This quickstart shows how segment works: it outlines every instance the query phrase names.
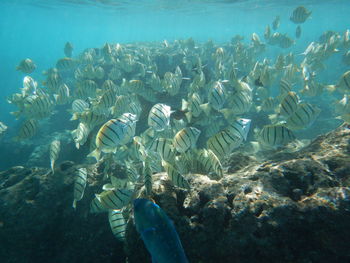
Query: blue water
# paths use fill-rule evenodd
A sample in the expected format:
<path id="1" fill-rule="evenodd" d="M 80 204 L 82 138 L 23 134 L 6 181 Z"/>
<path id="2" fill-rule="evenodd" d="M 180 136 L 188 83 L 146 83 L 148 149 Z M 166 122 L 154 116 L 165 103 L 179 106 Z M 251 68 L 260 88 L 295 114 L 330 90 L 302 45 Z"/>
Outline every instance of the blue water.
<path id="1" fill-rule="evenodd" d="M 54 65 L 58 59 L 64 56 L 63 51 L 64 44 L 69 40 L 74 46 L 74 55 L 78 54 L 86 48 L 95 47 L 102 47 L 106 42 L 113 43 L 125 43 L 139 41 L 157 41 L 183 39 L 191 37 L 196 41 L 204 41 L 211 39 L 217 43 L 229 41 L 236 34 L 244 36 L 246 41 L 250 41 L 251 33 L 256 32 L 263 40 L 263 33 L 266 25 L 271 23 L 276 15 L 281 16 L 281 24 L 278 31 L 294 36 L 296 25 L 289 21 L 289 17 L 292 11 L 296 6 L 295 1 L 288 0 L 218 1 L 182 0 L 157 0 L 127 1 L 101 0 L 97 1 L 69 0 L 62 1 L 56 0 L 0 0 L 0 80 L 1 85 L 0 100 L 0 120 L 10 127 L 16 127 L 17 122 L 9 112 L 16 110 L 13 106 L 7 103 L 6 99 L 9 95 L 19 91 L 21 87 L 24 74 L 14 69 L 22 59 L 29 57 L 36 63 L 37 69 L 31 76 L 40 82 L 43 80 L 42 71 Z M 302 25 L 303 32 L 300 40 L 289 50 L 283 50 L 276 47 L 271 48 L 277 52 L 293 51 L 296 55 L 302 53 L 310 42 L 316 40 L 325 30 L 333 30 L 341 33 L 350 27 L 349 21 L 350 5 L 348 0 L 315 0 L 313 1 L 297 1 L 298 5 L 303 3 L 312 13 L 312 18 Z M 327 61 L 327 68 L 319 78 L 329 84 L 334 84 L 346 69 L 335 56 Z"/>

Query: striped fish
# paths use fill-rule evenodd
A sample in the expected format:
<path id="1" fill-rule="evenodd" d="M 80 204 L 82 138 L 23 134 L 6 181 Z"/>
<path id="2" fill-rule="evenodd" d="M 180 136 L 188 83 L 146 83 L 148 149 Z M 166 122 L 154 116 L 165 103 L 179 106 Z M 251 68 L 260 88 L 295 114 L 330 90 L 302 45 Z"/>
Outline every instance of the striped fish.
<path id="1" fill-rule="evenodd" d="M 299 104 L 297 109 L 286 121 L 286 126 L 290 129 L 294 130 L 303 129 L 308 127 L 315 121 L 319 114 L 321 110 L 318 108 L 308 103 L 303 103 Z"/>
<path id="2" fill-rule="evenodd" d="M 215 82 L 213 86 L 209 91 L 208 96 L 208 100 L 210 104 L 215 110 L 219 110 L 222 108 L 226 101 L 226 92 L 224 87 L 221 82 L 217 81 L 218 82 Z"/>
<path id="3" fill-rule="evenodd" d="M 50 147 L 50 152 L 49 150 L 50 158 L 50 163 L 52 172 L 54 173 L 54 166 L 55 162 L 58 158 L 60 151 L 60 145 L 61 145 L 59 140 L 55 140 L 51 142 Z"/>
<path id="4" fill-rule="evenodd" d="M 73 59 L 69 57 L 65 57 L 60 59 L 59 59 L 56 64 L 56 67 L 58 70 L 65 71 L 73 70 L 76 65 L 76 61 Z"/>
<path id="5" fill-rule="evenodd" d="M 106 80 L 105 80 L 101 87 L 103 91 L 104 90 L 117 90 L 117 86 L 113 81 L 113 80 L 108 79 Z"/>
<path id="6" fill-rule="evenodd" d="M 294 92 L 288 92 L 287 94 L 281 102 L 279 108 L 280 112 L 279 112 L 282 116 L 286 117 L 290 116 L 295 112 L 297 108 L 299 103 L 299 99 L 298 95 Z"/>
<path id="7" fill-rule="evenodd" d="M 242 114 L 249 111 L 250 108 L 252 104 L 252 100 L 250 96 L 245 92 L 241 91 L 237 91 L 230 96 L 229 97 L 228 101 L 229 107 L 232 111 L 233 114 Z"/>
<path id="8" fill-rule="evenodd" d="M 73 101 L 72 106 L 72 112 L 75 113 L 81 113 L 89 109 L 89 103 L 86 102 L 86 101 L 79 99 L 77 99 Z"/>
<path id="9" fill-rule="evenodd" d="M 75 96 L 81 99 L 86 99 L 89 97 L 95 97 L 96 93 L 96 91 L 98 88 L 98 86 L 95 81 L 91 80 L 84 80 L 84 81 L 77 83 L 77 87 Z"/>
<path id="10" fill-rule="evenodd" d="M 113 234 L 118 240 L 123 242 L 125 239 L 125 235 L 127 223 L 123 215 L 122 210 L 109 210 L 108 213 L 108 217 L 110 226 Z"/>
<path id="11" fill-rule="evenodd" d="M 162 160 L 162 165 L 166 172 L 168 176 L 174 185 L 181 188 L 190 189 L 190 186 L 188 182 L 169 162 Z"/>
<path id="12" fill-rule="evenodd" d="M 160 104 L 155 104 L 151 109 L 148 116 L 148 125 L 156 131 L 161 131 L 169 127 L 170 123 L 170 118 L 171 110 L 170 106 L 163 104 L 158 103 Z"/>
<path id="13" fill-rule="evenodd" d="M 270 97 L 269 97 L 262 101 L 262 102 L 260 107 L 257 107 L 258 112 L 259 111 L 261 110 L 265 112 L 270 112 L 274 110 L 276 106 L 276 103 L 274 98 Z"/>
<path id="14" fill-rule="evenodd" d="M 247 140 L 247 136 L 249 132 L 251 123 L 251 121 L 250 119 L 238 118 L 232 123 L 228 126 L 228 130 L 235 135 L 244 139 L 245 140 Z"/>
<path id="15" fill-rule="evenodd" d="M 17 65 L 16 70 L 22 71 L 23 73 L 27 73 L 27 74 L 31 73 L 36 69 L 36 65 L 34 63 L 31 59 L 27 58 L 27 59 L 22 60 L 18 66 Z"/>
<path id="16" fill-rule="evenodd" d="M 66 84 L 62 84 L 58 89 L 58 94 L 54 94 L 54 99 L 55 97 L 56 104 L 61 105 L 68 103 L 70 98 L 70 92 L 69 88 Z"/>
<path id="17" fill-rule="evenodd" d="M 36 91 L 38 84 L 34 79 L 29 76 L 25 76 L 23 80 L 22 97 L 37 93 L 36 92 Z"/>
<path id="18" fill-rule="evenodd" d="M 158 153 L 162 159 L 163 160 L 167 161 L 171 161 L 174 160 L 175 156 L 175 154 L 172 143 L 172 140 L 164 138 L 157 138 L 153 140 L 149 147 L 149 150 L 153 151 Z"/>
<path id="19" fill-rule="evenodd" d="M 116 119 L 111 119 L 104 124 L 99 130 L 96 136 L 96 146 L 97 146 L 96 150 L 89 154 L 90 157 L 95 157 L 98 161 L 100 158 L 100 153 L 101 151 L 105 153 L 116 152 L 117 146 L 121 145 L 126 136 L 128 131 L 128 127 L 124 120 Z"/>
<path id="20" fill-rule="evenodd" d="M 286 127 L 282 124 L 278 124 L 274 125 L 265 125 L 259 134 L 259 140 L 262 144 L 267 146 L 274 147 L 282 146 L 287 144 L 295 139 L 295 137 L 291 130 Z"/>
<path id="21" fill-rule="evenodd" d="M 120 209 L 127 205 L 130 201 L 133 193 L 133 191 L 129 189 L 114 189 L 116 190 L 111 190 L 105 191 L 100 194 L 96 194 L 97 199 L 101 202 L 102 206 L 108 209 Z"/>
<path id="22" fill-rule="evenodd" d="M 226 156 L 232 152 L 233 150 L 241 145 L 243 141 L 243 137 L 239 136 L 238 136 L 232 132 L 228 129 L 225 129 L 216 134 L 207 140 L 207 148 L 214 152 L 216 156 L 220 156 L 222 158 Z"/>
<path id="23" fill-rule="evenodd" d="M 97 114 L 91 111 L 85 111 L 81 113 L 73 115 L 72 119 L 70 120 L 78 119 L 85 124 L 86 124 L 87 127 L 92 130 L 95 126 L 99 125 L 105 121 L 106 117 L 106 116 L 101 114 Z"/>
<path id="24" fill-rule="evenodd" d="M 31 118 L 41 119 L 49 116 L 52 112 L 53 105 L 48 95 L 44 94 L 46 95 L 34 95 L 28 96 L 25 100 L 25 106 L 24 104 L 25 110 L 25 115 Z"/>
<path id="25" fill-rule="evenodd" d="M 79 149 L 81 145 L 84 145 L 87 140 L 88 136 L 90 132 L 90 130 L 87 125 L 83 123 L 79 123 L 77 129 L 73 130 L 71 133 L 77 149 Z"/>
<path id="26" fill-rule="evenodd" d="M 135 133 L 137 118 L 138 117 L 134 114 L 130 113 L 123 113 L 119 118 L 119 120 L 125 124 L 127 128 L 126 131 L 124 138 L 121 142 L 121 144 L 126 144 L 134 137 Z"/>
<path id="27" fill-rule="evenodd" d="M 103 206 L 97 197 L 96 197 L 91 201 L 90 206 L 90 212 L 93 213 L 100 213 L 109 211 L 108 209 Z"/>
<path id="28" fill-rule="evenodd" d="M 45 80 L 44 85 L 52 92 L 57 92 L 58 89 L 62 82 L 62 80 L 58 73 L 57 72 L 53 72 L 47 76 L 46 81 Z"/>
<path id="29" fill-rule="evenodd" d="M 176 150 L 180 153 L 182 153 L 186 151 L 191 148 L 194 148 L 201 132 L 201 131 L 196 128 L 192 127 L 188 127 L 184 128 L 178 132 L 176 134 L 173 139 L 173 144 Z"/>
<path id="30" fill-rule="evenodd" d="M 221 163 L 217 156 L 216 157 L 215 153 L 210 150 L 204 149 L 200 149 L 202 150 L 199 150 L 196 157 L 198 161 L 202 165 L 205 172 L 209 174 L 209 173 L 213 173 L 220 177 L 220 179 L 223 175 L 223 171 Z"/>
<path id="31" fill-rule="evenodd" d="M 292 89 L 292 85 L 291 84 L 288 80 L 282 79 L 280 81 L 280 94 L 285 94 L 289 93 Z"/>
<path id="32" fill-rule="evenodd" d="M 151 196 L 152 190 L 152 186 L 153 182 L 152 177 L 153 172 L 151 166 L 150 162 L 151 162 L 150 158 L 148 156 L 145 161 L 143 163 L 143 175 L 145 188 L 146 194 L 147 196 Z"/>
<path id="33" fill-rule="evenodd" d="M 98 114 L 108 114 L 109 112 L 109 108 L 115 105 L 116 99 L 115 90 L 110 89 L 103 92 L 103 93 L 95 103 L 92 103 L 92 110 Z"/>
<path id="34" fill-rule="evenodd" d="M 36 133 L 38 129 L 38 125 L 39 125 L 38 121 L 37 121 L 33 119 L 28 119 L 30 120 L 26 120 L 22 125 L 19 130 L 18 136 L 15 137 L 14 140 L 17 141 L 21 139 L 28 139 L 34 136 Z"/>
<path id="35" fill-rule="evenodd" d="M 290 20 L 296 24 L 300 24 L 305 22 L 311 14 L 311 12 L 307 10 L 304 6 L 300 6 L 295 9 L 294 9 L 292 14 L 290 18 Z"/>
<path id="36" fill-rule="evenodd" d="M 86 186 L 87 180 L 87 172 L 86 168 L 79 168 L 77 173 L 76 176 L 74 186 L 74 193 L 73 208 L 76 209 L 76 205 L 77 201 L 80 201 L 83 197 Z"/>
<path id="37" fill-rule="evenodd" d="M 346 72 L 341 76 L 341 77 L 338 85 L 340 88 L 346 92 L 349 92 L 350 90 L 350 70 Z"/>

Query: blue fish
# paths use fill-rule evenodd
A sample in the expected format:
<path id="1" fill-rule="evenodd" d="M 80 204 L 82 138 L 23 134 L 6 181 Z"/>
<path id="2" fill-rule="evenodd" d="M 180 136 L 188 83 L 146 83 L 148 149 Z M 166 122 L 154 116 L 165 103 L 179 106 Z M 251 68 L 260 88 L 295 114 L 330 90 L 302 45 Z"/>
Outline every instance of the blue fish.
<path id="1" fill-rule="evenodd" d="M 153 263 L 189 263 L 184 252 L 180 239 L 172 222 L 163 210 L 156 204 L 147 199 L 135 199 L 133 204 L 134 206 L 134 217 L 136 229 L 141 236 L 147 249 L 151 255 Z"/>

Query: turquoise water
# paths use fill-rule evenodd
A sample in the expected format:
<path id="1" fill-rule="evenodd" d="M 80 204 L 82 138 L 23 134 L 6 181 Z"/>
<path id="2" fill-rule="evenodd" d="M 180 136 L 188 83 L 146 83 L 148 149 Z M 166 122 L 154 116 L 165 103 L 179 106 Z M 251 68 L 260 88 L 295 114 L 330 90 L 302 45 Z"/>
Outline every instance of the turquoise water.
<path id="1" fill-rule="evenodd" d="M 281 18 L 281 24 L 278 31 L 293 36 L 297 26 L 289 21 L 290 14 L 296 6 L 295 1 L 269 1 L 265 0 L 243 1 L 187 1 L 183 0 L 173 1 L 145 1 L 47 1 L 39 0 L 35 1 L 25 0 L 18 1 L 4 0 L 0 2 L 1 11 L 0 22 L 0 78 L 1 82 L 0 105 L 0 120 L 10 127 L 9 132 L 14 135 L 19 124 L 9 112 L 14 111 L 14 107 L 6 102 L 6 98 L 20 89 L 24 74 L 14 69 L 22 59 L 29 57 L 36 63 L 37 69 L 30 75 L 40 83 L 44 80 L 41 72 L 55 65 L 56 61 L 64 56 L 63 51 L 64 44 L 69 40 L 74 46 L 74 54 L 77 55 L 87 48 L 96 47 L 101 47 L 106 43 L 129 43 L 147 41 L 171 41 L 192 37 L 195 41 L 204 42 L 211 39 L 217 44 L 228 42 L 235 35 L 241 35 L 245 37 L 245 43 L 249 43 L 252 33 L 256 32 L 263 40 L 263 33 L 266 25 L 271 23 L 278 14 Z M 311 19 L 302 24 L 302 36 L 291 48 L 283 50 L 277 47 L 268 47 L 266 53 L 273 56 L 279 53 L 291 52 L 298 54 L 302 53 L 310 42 L 317 40 L 322 33 L 328 30 L 334 30 L 341 34 L 349 27 L 348 18 L 350 6 L 347 0 L 340 0 L 324 1 L 297 1 L 312 11 Z M 334 84 L 338 81 L 341 74 L 350 67 L 339 62 L 341 53 L 334 55 L 325 62 L 327 68 L 316 77 L 326 84 Z M 296 55 L 297 61 L 302 59 Z"/>

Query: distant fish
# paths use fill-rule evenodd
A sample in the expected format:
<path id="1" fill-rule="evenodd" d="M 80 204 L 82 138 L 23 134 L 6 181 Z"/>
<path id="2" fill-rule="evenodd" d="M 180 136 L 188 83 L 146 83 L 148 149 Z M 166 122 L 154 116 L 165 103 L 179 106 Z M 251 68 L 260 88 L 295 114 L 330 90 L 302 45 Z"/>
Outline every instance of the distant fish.
<path id="1" fill-rule="evenodd" d="M 288 92 L 287 94 L 281 102 L 280 105 L 280 110 L 279 114 L 285 117 L 291 116 L 296 110 L 298 106 L 299 103 L 299 99 L 298 95 L 294 92 Z"/>
<path id="2" fill-rule="evenodd" d="M 50 157 L 50 162 L 52 173 L 54 173 L 54 168 L 55 162 L 58 158 L 60 152 L 61 146 L 61 144 L 59 140 L 53 140 L 50 145 L 50 152 L 49 150 Z"/>
<path id="3" fill-rule="evenodd" d="M 65 46 L 64 47 L 64 54 L 67 55 L 65 56 L 70 58 L 71 56 L 72 58 L 73 46 L 70 42 L 66 42 Z"/>
<path id="4" fill-rule="evenodd" d="M 272 26 L 273 30 L 277 30 L 280 25 L 280 16 L 276 16 L 272 23 Z"/>
<path id="5" fill-rule="evenodd" d="M 302 30 L 301 31 L 301 27 L 299 24 L 296 29 L 295 34 L 296 38 L 300 38 Z"/>
<path id="6" fill-rule="evenodd" d="M 311 14 L 311 12 L 307 10 L 304 6 L 300 6 L 295 9 L 294 9 L 292 14 L 290 18 L 291 21 L 297 24 L 300 24 L 305 22 Z"/>
<path id="7" fill-rule="evenodd" d="M 33 119 L 28 119 L 30 120 L 26 120 L 22 125 L 19 130 L 18 136 L 14 138 L 15 141 L 19 141 L 21 139 L 27 139 L 33 137 L 36 133 L 38 129 L 38 121 Z"/>
<path id="8" fill-rule="evenodd" d="M 17 65 L 16 70 L 21 71 L 24 73 L 30 74 L 31 73 L 36 69 L 36 65 L 34 63 L 31 59 L 27 58 L 27 59 L 22 60 L 18 66 Z"/>
<path id="9" fill-rule="evenodd" d="M 141 236 L 147 249 L 151 255 L 153 262 L 162 263 L 187 263 L 188 261 L 185 254 L 179 237 L 173 224 L 164 211 L 156 204 L 146 199 L 135 199 L 133 203 L 134 211 L 134 218 L 136 229 Z"/>
<path id="10" fill-rule="evenodd" d="M 0 137 L 7 129 L 7 127 L 4 123 L 0 122 Z"/>
<path id="11" fill-rule="evenodd" d="M 76 175 L 74 186 L 74 193 L 73 208 L 76 209 L 76 205 L 77 201 L 80 201 L 83 197 L 87 181 L 87 172 L 86 168 L 79 168 Z"/>
<path id="12" fill-rule="evenodd" d="M 56 66 L 57 69 L 63 71 L 73 70 L 76 65 L 76 61 L 73 59 L 69 57 L 64 57 L 66 58 L 62 58 L 57 61 Z"/>

